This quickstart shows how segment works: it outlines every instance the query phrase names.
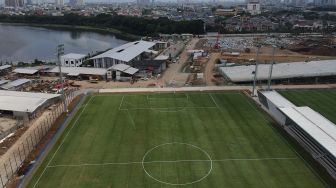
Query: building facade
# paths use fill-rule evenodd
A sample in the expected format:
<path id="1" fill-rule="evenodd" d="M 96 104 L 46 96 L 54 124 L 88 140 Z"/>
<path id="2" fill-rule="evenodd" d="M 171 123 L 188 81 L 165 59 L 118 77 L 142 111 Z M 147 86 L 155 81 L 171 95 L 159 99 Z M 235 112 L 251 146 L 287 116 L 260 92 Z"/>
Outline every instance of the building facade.
<path id="1" fill-rule="evenodd" d="M 256 15 L 261 14 L 261 6 L 259 0 L 250 0 L 247 5 L 247 12 L 248 12 L 252 15 Z"/>
<path id="2" fill-rule="evenodd" d="M 5 6 L 8 7 L 23 7 L 24 5 L 24 0 L 5 0 Z"/>
<path id="3" fill-rule="evenodd" d="M 65 67 L 78 67 L 82 65 L 82 64 L 85 59 L 86 55 L 84 54 L 79 54 L 69 53 L 71 54 L 67 54 L 63 56 L 61 56 L 61 65 Z"/>
<path id="4" fill-rule="evenodd" d="M 142 41 L 143 40 L 140 41 L 130 42 L 120 46 L 107 51 L 92 58 L 91 58 L 94 62 L 94 67 L 97 68 L 109 68 L 117 64 L 125 64 L 130 65 L 133 61 L 137 61 L 145 59 L 149 59 L 156 53 L 155 48 L 156 50 L 156 43 L 154 42 Z"/>

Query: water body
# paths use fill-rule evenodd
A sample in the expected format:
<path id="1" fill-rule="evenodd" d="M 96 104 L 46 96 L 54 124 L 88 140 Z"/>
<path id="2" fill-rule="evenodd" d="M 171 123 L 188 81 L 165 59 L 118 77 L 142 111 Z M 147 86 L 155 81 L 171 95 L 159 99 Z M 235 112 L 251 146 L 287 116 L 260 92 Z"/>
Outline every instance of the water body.
<path id="1" fill-rule="evenodd" d="M 6 61 L 10 62 L 27 61 L 31 61 L 35 59 L 44 60 L 53 60 L 57 58 L 55 57 L 56 51 L 56 46 L 59 44 L 64 44 L 65 53 L 81 53 L 86 54 L 104 50 L 118 46 L 127 42 L 117 38 L 112 34 L 105 34 L 88 31 L 58 30 L 27 26 L 4 24 L 0 24 L 0 61 L 4 62 Z"/>

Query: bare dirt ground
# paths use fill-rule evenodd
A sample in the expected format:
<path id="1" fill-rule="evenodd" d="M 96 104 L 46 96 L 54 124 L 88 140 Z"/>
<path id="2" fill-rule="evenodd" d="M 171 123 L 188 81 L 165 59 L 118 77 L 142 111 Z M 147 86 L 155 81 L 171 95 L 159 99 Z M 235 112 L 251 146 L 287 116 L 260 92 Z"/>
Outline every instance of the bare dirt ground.
<path id="1" fill-rule="evenodd" d="M 206 65 L 204 72 L 204 78 L 206 85 L 210 86 L 214 86 L 216 84 L 213 82 L 214 78 L 214 71 L 216 60 L 220 57 L 220 53 L 212 53 L 210 56 L 208 63 Z"/>
<path id="2" fill-rule="evenodd" d="M 12 118 L 6 117 L 0 117 L 0 133 L 3 132 L 5 132 L 10 129 L 14 127 L 15 127 L 16 123 L 16 120 Z"/>
<path id="3" fill-rule="evenodd" d="M 44 125 L 45 122 L 51 121 L 50 118 L 52 114 L 56 107 L 56 105 L 53 105 L 47 109 L 43 112 L 42 112 L 40 116 L 30 122 L 29 123 L 23 131 L 20 137 L 16 138 L 13 142 L 10 142 L 11 145 L 8 145 L 7 151 L 2 155 L 0 157 L 0 165 L 4 167 L 5 163 L 8 168 L 8 163 L 10 160 L 16 162 L 13 164 L 13 171 L 17 171 L 15 170 L 18 169 L 18 165 L 17 161 L 22 161 L 21 157 L 17 158 L 23 154 L 18 152 L 20 151 L 24 151 L 27 149 L 23 149 L 23 143 L 27 143 L 27 140 L 30 140 L 32 145 L 34 143 L 32 140 L 32 135 L 33 135 L 37 136 L 35 131 L 37 130 L 38 126 Z M 5 180 L 5 176 L 3 175 L 7 174 L 8 169 L 0 168 L 0 173 L 2 176 L 4 182 Z"/>
<path id="4" fill-rule="evenodd" d="M 277 49 L 276 48 L 275 55 L 275 61 L 278 62 L 291 62 L 304 61 L 321 60 L 336 59 L 336 57 L 330 56 L 324 56 L 308 55 L 302 54 L 288 50 L 284 49 L 285 50 Z M 225 59 L 229 60 L 231 62 L 238 63 L 242 63 L 247 62 L 252 59 L 256 59 L 256 50 L 252 50 L 252 52 L 250 53 L 241 53 L 239 57 L 234 57 L 226 55 L 223 55 L 222 58 Z M 272 61 L 272 51 L 273 51 L 272 47 L 264 47 L 260 49 L 259 57 L 259 61 L 262 63 L 268 63 Z"/>

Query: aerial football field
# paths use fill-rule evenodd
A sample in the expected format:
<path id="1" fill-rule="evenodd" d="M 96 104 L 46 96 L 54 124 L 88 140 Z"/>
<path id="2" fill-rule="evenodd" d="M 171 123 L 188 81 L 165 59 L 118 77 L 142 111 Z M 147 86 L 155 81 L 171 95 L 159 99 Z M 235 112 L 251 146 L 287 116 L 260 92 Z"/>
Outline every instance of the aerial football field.
<path id="1" fill-rule="evenodd" d="M 90 96 L 80 108 L 62 135 L 48 153 L 41 164 L 27 183 L 27 187 L 70 187 L 134 188 L 147 187 L 154 188 L 158 187 L 231 188 L 240 187 L 244 188 L 297 187 L 325 187 L 318 175 L 281 135 L 270 118 L 263 112 L 247 97 L 243 93 L 235 92 L 217 93 L 177 93 L 165 94 L 161 93 L 141 94 L 111 94 Z"/>
<path id="2" fill-rule="evenodd" d="M 336 89 L 317 89 L 313 90 L 285 90 L 279 91 L 281 95 L 282 95 L 295 104 L 295 105 L 300 106 L 308 106 L 314 110 L 318 112 L 334 123 L 336 124 Z"/>

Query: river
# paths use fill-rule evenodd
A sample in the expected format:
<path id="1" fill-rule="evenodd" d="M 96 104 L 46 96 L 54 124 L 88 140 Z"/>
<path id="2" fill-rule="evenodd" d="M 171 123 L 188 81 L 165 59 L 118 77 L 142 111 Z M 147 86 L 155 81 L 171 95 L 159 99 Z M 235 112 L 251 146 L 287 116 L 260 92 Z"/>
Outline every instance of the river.
<path id="1" fill-rule="evenodd" d="M 64 44 L 65 53 L 82 53 L 84 54 L 93 53 L 115 47 L 127 42 L 117 38 L 112 34 L 105 34 L 88 31 L 50 29 L 20 25 L 4 24 L 0 24 L 0 63 L 3 62 L 31 61 L 35 59 L 44 60 L 56 60 L 56 46 L 59 44 Z"/>

